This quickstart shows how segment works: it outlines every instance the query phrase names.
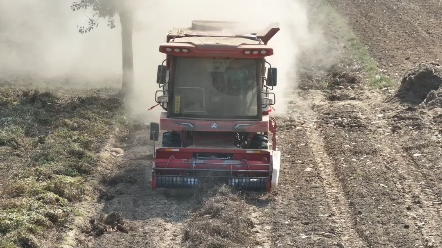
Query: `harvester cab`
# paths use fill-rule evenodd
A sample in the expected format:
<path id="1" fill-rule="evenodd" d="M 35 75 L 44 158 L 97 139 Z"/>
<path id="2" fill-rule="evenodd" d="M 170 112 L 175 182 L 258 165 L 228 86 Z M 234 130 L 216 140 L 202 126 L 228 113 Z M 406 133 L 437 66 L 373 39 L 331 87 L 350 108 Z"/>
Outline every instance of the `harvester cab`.
<path id="1" fill-rule="evenodd" d="M 239 33 L 235 22 L 193 21 L 190 28 L 171 30 L 167 36 L 167 42 L 160 45 L 159 51 L 166 54 L 166 59 L 158 66 L 157 83 L 160 89 L 155 94 L 155 100 L 165 111 L 161 113 L 159 122 L 151 123 L 151 140 L 156 141 L 161 137 L 162 145 L 155 149 L 154 160 L 152 166 L 152 189 L 161 188 L 189 188 L 197 186 L 206 180 L 219 179 L 231 186 L 247 190 L 268 190 L 275 189 L 278 183 L 280 163 L 280 153 L 276 145 L 276 120 L 269 115 L 276 100 L 272 90 L 277 84 L 277 70 L 266 61 L 266 57 L 273 55 L 273 48 L 267 45 L 269 41 L 280 29 L 275 23 L 262 33 Z"/>

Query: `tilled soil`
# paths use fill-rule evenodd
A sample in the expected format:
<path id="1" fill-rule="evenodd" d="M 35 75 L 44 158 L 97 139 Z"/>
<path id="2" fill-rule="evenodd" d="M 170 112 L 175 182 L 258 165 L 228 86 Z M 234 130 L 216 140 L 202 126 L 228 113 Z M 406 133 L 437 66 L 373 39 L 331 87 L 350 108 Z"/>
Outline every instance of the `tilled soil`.
<path id="1" fill-rule="evenodd" d="M 82 247 L 180 247 L 182 239 L 184 222 L 189 216 L 190 212 L 195 205 L 195 199 L 191 198 L 192 194 L 187 194 L 177 195 L 169 191 L 151 191 L 150 184 L 149 170 L 152 159 L 153 145 L 149 140 L 149 130 L 144 125 L 131 134 L 131 138 L 120 143 L 124 150 L 124 155 L 117 162 L 113 173 L 104 180 L 105 190 L 100 198 L 101 215 L 107 215 L 117 213 L 122 217 L 124 230 L 113 229 L 107 230 L 101 230 L 97 233 L 93 225 L 87 227 L 88 234 L 79 238 L 79 242 Z M 99 219 L 98 215 L 93 219 Z"/>
<path id="2" fill-rule="evenodd" d="M 325 149 L 323 138 L 319 131 L 321 122 L 311 108 L 311 100 L 319 96 L 309 95 L 305 97 L 296 97 L 289 106 L 296 111 L 292 111 L 289 118 L 280 120 L 280 146 L 283 156 L 282 172 L 279 189 L 274 203 L 271 207 L 272 223 L 273 247 L 361 247 L 364 242 L 359 238 L 352 225 L 352 216 L 341 185 L 333 170 L 333 164 Z"/>
<path id="3" fill-rule="evenodd" d="M 401 0 L 365 1 L 341 0 L 327 0 L 346 20 L 353 29 L 357 35 L 369 49 L 372 55 L 375 59 L 386 72 L 396 80 L 400 80 L 405 72 L 416 64 L 422 62 L 440 60 L 442 55 L 442 30 L 440 26 L 440 20 L 442 16 L 441 9 L 442 6 L 440 0 Z"/>
<path id="4" fill-rule="evenodd" d="M 442 163 L 442 109 L 406 106 L 402 102 L 388 103 L 383 101 L 386 97 L 380 92 L 362 88 L 357 90 L 341 90 L 347 94 L 358 95 L 357 100 L 329 101 L 325 92 L 318 90 L 304 91 L 290 103 L 291 111 L 288 117 L 279 118 L 279 146 L 283 155 L 282 171 L 279 190 L 268 194 L 246 194 L 243 203 L 227 204 L 232 212 L 240 208 L 253 224 L 249 227 L 250 239 L 256 241 L 249 247 L 438 247 L 442 242 L 442 175 L 440 171 Z M 191 219 L 192 213 L 204 207 L 201 201 L 215 199 L 213 195 L 203 192 L 199 195 L 190 192 L 151 191 L 148 179 L 144 177 L 151 150 L 150 144 L 145 144 L 127 148 L 126 154 L 119 167 L 122 173 L 109 181 L 108 191 L 103 200 L 105 213 L 121 213 L 125 223 L 125 231 L 109 231 L 98 237 L 89 237 L 82 241 L 90 247 L 118 247 L 122 245 L 129 247 L 191 247 L 183 237 L 189 229 L 189 221 L 202 219 Z M 145 129 L 138 132 L 140 141 L 147 138 Z M 222 215 L 206 222 L 215 225 L 214 221 L 223 221 Z M 200 236 L 201 240 L 219 237 L 215 232 L 214 236 Z M 214 247 L 244 247 L 237 243 L 232 245 Z"/>
<path id="5" fill-rule="evenodd" d="M 274 223 L 274 244 L 292 245 L 296 247 L 397 247 L 437 247 L 442 244 L 441 209 L 440 185 L 441 179 L 438 170 L 442 164 L 442 139 L 440 123 L 436 124 L 434 120 L 440 118 L 440 110 L 409 107 L 399 104 L 387 104 L 382 101 L 387 98 L 380 92 L 361 89 L 359 90 L 344 90 L 345 94 L 358 95 L 358 100 L 329 101 L 326 94 L 318 90 L 306 91 L 290 104 L 294 113 L 280 125 L 284 163 L 280 189 L 281 201 L 273 206 L 277 210 Z M 290 219 L 293 214 L 295 217 L 296 222 Z M 327 233 L 325 237 L 319 234 Z M 301 211 L 299 205 L 304 206 Z"/>
<path id="6" fill-rule="evenodd" d="M 419 96 L 409 101 L 382 90 L 374 90 L 364 85 L 358 76 L 346 71 L 333 74 L 327 88 L 320 87 L 309 81 L 303 81 L 302 90 L 295 91 L 286 115 L 278 117 L 278 147 L 282 152 L 282 168 L 279 188 L 275 192 L 263 194 L 245 194 L 229 191 L 224 199 L 210 192 L 152 191 L 145 173 L 149 168 L 152 151 L 147 128 L 140 129 L 132 135 L 138 139 L 126 141 L 125 153 L 114 170 L 120 173 L 106 181 L 106 192 L 100 201 L 102 214 L 120 213 L 124 222 L 123 228 L 115 228 L 79 237 L 80 244 L 90 247 L 196 247 L 196 243 L 216 247 L 442 247 L 442 110 L 440 89 L 430 92 L 416 92 Z M 402 75 L 422 60 L 436 61 L 442 53 L 439 39 L 442 29 L 437 25 L 439 6 L 437 0 L 417 1 L 363 1 L 329 0 L 347 19 L 382 66 L 399 84 Z M 246 237 L 243 244 L 236 240 L 238 236 L 220 232 L 222 223 L 226 223 L 226 207 L 245 221 L 229 230 L 242 230 L 241 237 Z M 218 204 L 220 215 L 202 214 L 211 201 Z M 213 227 L 219 231 L 206 230 L 199 232 L 190 222 L 195 221 L 201 226 Z M 430 99 L 431 104 L 422 104 L 423 99 Z M 232 202 L 225 204 L 219 200 Z"/>
<path id="7" fill-rule="evenodd" d="M 324 124 L 321 128 L 327 153 L 333 161 L 334 170 L 341 182 L 350 205 L 355 228 L 360 238 L 371 247 L 433 247 L 441 244 L 441 209 L 440 200 L 437 196 L 438 191 L 433 184 L 438 180 L 437 173 L 431 169 L 442 164 L 440 145 L 441 141 L 441 134 L 432 130 L 440 128 L 430 124 L 434 113 L 423 111 L 417 111 L 411 114 L 400 105 L 391 106 L 381 103 L 377 92 L 369 93 L 366 90 L 365 95 L 370 101 L 353 101 L 341 102 L 333 105 L 327 104 L 321 104 L 316 107 Z M 417 166 L 416 159 L 422 150 L 411 153 L 409 146 L 414 147 L 423 142 L 427 144 L 425 153 L 435 155 L 430 159 L 425 160 L 427 166 Z M 403 120 L 407 118 L 414 120 L 407 125 Z M 399 126 L 405 130 L 400 133 L 394 129 Z M 409 114 L 403 118 L 394 118 L 405 114 Z M 432 174 L 430 179 L 426 174 Z"/>

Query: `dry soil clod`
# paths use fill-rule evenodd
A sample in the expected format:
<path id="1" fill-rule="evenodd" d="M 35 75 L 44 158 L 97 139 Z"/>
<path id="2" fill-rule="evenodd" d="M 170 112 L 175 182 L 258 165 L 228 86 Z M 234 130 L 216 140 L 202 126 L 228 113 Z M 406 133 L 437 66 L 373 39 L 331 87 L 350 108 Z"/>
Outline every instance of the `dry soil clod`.
<path id="1" fill-rule="evenodd" d="M 124 150 L 120 148 L 112 148 L 111 151 L 111 155 L 118 157 L 119 156 L 123 156 L 124 154 Z"/>
<path id="2" fill-rule="evenodd" d="M 107 215 L 103 215 L 98 218 L 93 218 L 89 221 L 90 227 L 85 232 L 94 236 L 100 236 L 109 231 L 114 230 L 119 231 L 124 233 L 128 233 L 128 228 L 125 227 L 125 225 L 123 217 L 119 213 L 113 212 Z"/>
<path id="3" fill-rule="evenodd" d="M 429 97 L 434 100 L 433 96 L 436 95 L 431 91 L 437 91 L 440 87 L 442 83 L 442 68 L 439 64 L 432 62 L 428 63 L 420 63 L 415 67 L 406 72 L 403 78 L 402 78 L 400 87 L 398 91 L 397 95 L 401 100 L 412 103 L 417 104 L 425 102 L 426 103 L 430 101 L 425 100 Z"/>

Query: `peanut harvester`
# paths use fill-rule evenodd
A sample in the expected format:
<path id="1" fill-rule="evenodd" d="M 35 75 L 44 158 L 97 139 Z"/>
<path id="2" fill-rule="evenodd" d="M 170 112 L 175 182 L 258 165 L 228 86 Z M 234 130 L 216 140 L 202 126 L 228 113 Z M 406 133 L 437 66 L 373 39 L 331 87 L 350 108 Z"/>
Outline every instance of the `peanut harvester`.
<path id="1" fill-rule="evenodd" d="M 276 145 L 276 119 L 269 116 L 276 99 L 272 90 L 277 84 L 277 68 L 273 68 L 265 57 L 273 55 L 273 48 L 267 45 L 270 40 L 279 30 L 278 24 L 271 24 L 266 31 L 256 33 L 241 31 L 234 22 L 202 21 L 193 21 L 191 28 L 175 29 L 168 33 L 166 43 L 160 45 L 159 52 L 166 54 L 166 59 L 158 66 L 157 83 L 160 89 L 155 92 L 156 103 L 163 108 L 159 121 L 150 123 L 150 139 L 157 142 L 161 136 L 161 146 L 155 148 L 151 183 L 152 189 L 163 188 L 190 188 L 200 185 L 205 180 L 221 180 L 230 186 L 246 190 L 258 191 L 263 190 L 271 191 L 277 187 L 280 167 L 280 153 Z"/>

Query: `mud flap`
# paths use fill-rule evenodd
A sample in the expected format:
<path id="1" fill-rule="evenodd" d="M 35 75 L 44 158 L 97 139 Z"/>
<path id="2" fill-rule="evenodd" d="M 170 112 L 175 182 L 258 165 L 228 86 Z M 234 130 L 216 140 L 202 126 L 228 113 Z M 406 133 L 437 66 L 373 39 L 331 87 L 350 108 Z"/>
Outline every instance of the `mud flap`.
<path id="1" fill-rule="evenodd" d="M 280 151 L 272 151 L 272 171 L 271 186 L 272 190 L 276 189 L 278 185 L 279 176 L 281 159 L 280 156 Z"/>

